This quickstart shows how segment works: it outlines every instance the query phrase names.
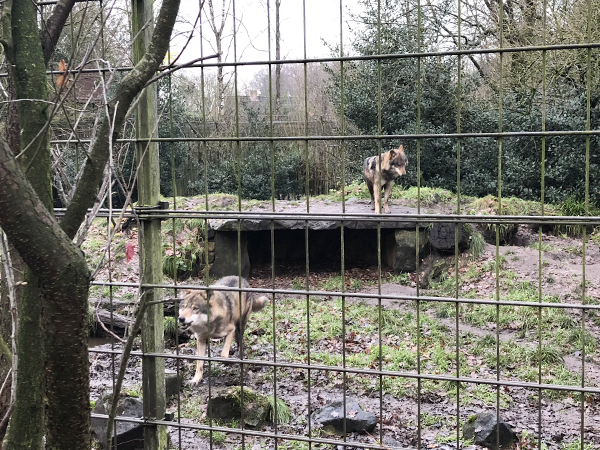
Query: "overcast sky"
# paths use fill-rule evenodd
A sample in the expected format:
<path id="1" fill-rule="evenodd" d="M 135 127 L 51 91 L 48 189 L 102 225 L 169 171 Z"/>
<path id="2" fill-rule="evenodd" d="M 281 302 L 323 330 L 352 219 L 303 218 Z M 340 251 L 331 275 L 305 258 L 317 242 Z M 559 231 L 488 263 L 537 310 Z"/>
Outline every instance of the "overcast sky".
<path id="1" fill-rule="evenodd" d="M 311 58 L 331 56 L 331 52 L 324 43 L 340 44 L 340 0 L 282 0 L 281 11 L 281 49 L 282 59 L 296 59 L 304 57 L 304 42 L 305 36 L 304 27 L 306 27 L 306 57 Z M 237 0 L 235 4 L 235 14 L 237 21 L 237 61 L 261 61 L 269 59 L 268 47 L 268 21 L 266 0 Z M 174 41 L 172 55 L 181 53 L 185 42 L 191 31 L 198 13 L 198 0 L 183 0 L 176 32 L 179 33 Z M 224 0 L 229 5 L 224 42 L 225 46 L 224 52 L 226 61 L 234 61 L 233 37 L 233 0 Z M 342 0 L 342 19 L 345 48 L 352 36 L 349 11 L 358 11 L 358 0 Z M 195 28 L 194 37 L 181 56 L 180 62 L 188 61 L 200 56 L 199 24 Z M 214 54 L 214 37 L 203 14 L 204 55 Z M 271 0 L 271 59 L 275 59 L 275 26 L 274 0 Z M 239 76 L 248 80 L 260 67 L 242 69 Z M 213 0 L 217 21 L 220 20 L 222 0 Z M 208 0 L 205 0 L 205 7 L 208 11 Z"/>

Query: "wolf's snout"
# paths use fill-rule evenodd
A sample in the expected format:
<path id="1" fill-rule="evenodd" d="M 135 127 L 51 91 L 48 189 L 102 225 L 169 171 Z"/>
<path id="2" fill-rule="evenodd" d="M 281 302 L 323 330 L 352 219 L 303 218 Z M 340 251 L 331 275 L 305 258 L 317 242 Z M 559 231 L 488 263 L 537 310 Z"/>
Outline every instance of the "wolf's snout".
<path id="1" fill-rule="evenodd" d="M 178 316 L 180 317 L 178 319 L 181 324 L 185 324 L 186 322 L 186 318 L 182 316 Z"/>

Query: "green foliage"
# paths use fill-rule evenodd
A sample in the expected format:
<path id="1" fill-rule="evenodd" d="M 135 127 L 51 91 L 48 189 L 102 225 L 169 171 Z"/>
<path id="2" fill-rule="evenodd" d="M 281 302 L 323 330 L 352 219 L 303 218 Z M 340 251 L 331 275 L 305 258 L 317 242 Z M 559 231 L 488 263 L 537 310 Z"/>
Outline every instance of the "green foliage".
<path id="1" fill-rule="evenodd" d="M 176 336 L 178 329 L 178 325 L 176 320 L 175 317 L 171 316 L 168 316 L 164 317 L 164 332 L 165 338 L 169 338 L 174 339 Z"/>
<path id="2" fill-rule="evenodd" d="M 552 365 L 558 365 L 563 363 L 562 353 L 561 349 L 555 346 L 549 345 L 544 345 L 539 349 L 532 349 L 528 359 L 537 364 L 540 363 Z"/>
<path id="3" fill-rule="evenodd" d="M 572 83 L 582 75 L 566 76 L 563 69 L 551 86 L 552 98 L 545 97 L 545 108 L 541 107 L 541 89 L 534 88 L 524 96 L 522 82 L 512 82 L 504 89 L 502 98 L 481 93 L 486 90 L 498 93 L 496 86 L 485 86 L 477 73 L 462 73 L 461 86 L 457 86 L 456 59 L 451 56 L 419 59 L 405 58 L 356 61 L 345 64 L 344 80 L 339 72 L 329 68 L 330 80 L 328 95 L 340 112 L 343 99 L 343 112 L 347 120 L 358 129 L 358 134 L 381 134 L 385 135 L 427 133 L 438 134 L 455 133 L 458 109 L 456 92 L 461 92 L 461 132 L 482 133 L 498 132 L 500 122 L 504 132 L 539 131 L 543 122 L 547 131 L 581 130 L 586 121 L 586 93 L 585 82 Z M 582 199 L 585 191 L 586 153 L 586 136 L 564 135 L 544 138 L 544 190 L 542 194 L 542 137 L 515 136 L 502 140 L 502 148 L 494 137 L 462 138 L 460 148 L 460 174 L 461 194 L 480 197 L 490 194 L 497 195 L 501 187 L 502 196 L 540 201 L 543 193 L 545 202 L 559 203 L 571 196 Z M 440 50 L 436 27 L 425 27 L 418 43 L 411 16 L 405 9 L 407 5 L 396 2 L 379 3 L 372 0 L 361 0 L 364 12 L 351 16 L 358 26 L 350 51 L 358 55 L 401 54 Z M 457 187 L 457 148 L 455 139 L 440 137 L 420 140 L 421 186 L 442 188 L 455 191 Z M 352 179 L 359 179 L 362 158 L 389 148 L 399 142 L 383 142 L 380 149 L 376 141 L 361 140 L 349 143 L 348 150 L 355 162 L 347 167 Z M 589 176 L 590 203 L 600 206 L 600 160 L 593 150 L 590 155 Z M 409 162 L 407 174 L 399 180 L 400 184 L 413 186 L 417 185 L 416 142 L 407 140 L 403 143 Z M 591 108 L 591 128 L 596 129 L 600 121 L 600 110 Z M 590 148 L 597 148 L 600 142 L 598 136 L 590 136 Z M 331 48 L 333 54 L 339 54 L 338 48 Z M 501 116 L 498 105 L 501 101 L 503 106 Z M 501 165 L 502 171 L 499 181 L 498 169 Z M 420 116 L 417 121 L 418 104 Z"/>
<path id="4" fill-rule="evenodd" d="M 583 330 L 579 328 L 573 328 L 567 337 L 567 341 L 572 344 L 578 348 L 585 346 L 586 353 L 591 353 L 596 350 L 597 344 L 597 340 L 591 332 L 587 330 Z"/>
<path id="5" fill-rule="evenodd" d="M 521 449 L 526 450 L 534 450 L 540 448 L 543 450 L 547 450 L 547 445 L 542 441 L 541 446 L 538 440 L 532 432 L 525 430 L 520 434 L 520 445 Z"/>
<path id="6" fill-rule="evenodd" d="M 457 196 L 447 189 L 430 187 L 422 187 L 419 189 L 414 186 L 409 187 L 405 189 L 402 185 L 398 186 L 394 186 L 393 193 L 399 198 L 410 200 L 414 202 L 415 206 L 420 201 L 421 206 L 427 206 L 437 204 L 449 204 L 454 201 L 455 203 Z"/>
<path id="7" fill-rule="evenodd" d="M 589 214 L 587 214 L 585 202 L 579 200 L 573 196 L 568 196 L 560 205 L 560 210 L 562 215 L 567 216 L 585 216 Z M 594 208 L 593 205 L 590 209 L 590 215 L 598 215 L 598 208 Z"/>
<path id="8" fill-rule="evenodd" d="M 274 423 L 276 421 L 280 424 L 284 424 L 289 423 L 292 417 L 292 413 L 289 407 L 284 400 L 280 397 L 275 398 L 274 396 L 266 396 L 270 406 L 269 413 L 269 420 Z"/>
<path id="9" fill-rule="evenodd" d="M 568 196 L 560 205 L 560 214 L 564 216 L 596 216 L 600 215 L 600 210 L 597 206 L 591 205 L 586 206 L 585 202 L 580 200 L 574 196 Z M 577 237 L 581 236 L 585 227 L 584 225 L 557 225 L 554 230 L 559 233 L 563 233 L 569 236 Z"/>
<path id="10" fill-rule="evenodd" d="M 402 273 L 390 275 L 389 281 L 392 283 L 401 284 L 399 285 L 409 286 L 411 282 L 409 274 L 404 272 Z"/>
<path id="11" fill-rule="evenodd" d="M 599 227 L 594 230 L 594 231 L 590 236 L 590 240 L 595 243 L 599 248 L 600 246 L 600 227 Z"/>
<path id="12" fill-rule="evenodd" d="M 581 450 L 582 448 L 582 444 L 581 440 L 577 440 L 570 443 L 566 444 L 562 447 L 562 450 Z M 583 443 L 583 450 L 592 450 L 594 447 L 592 443 Z"/>
<path id="13" fill-rule="evenodd" d="M 279 199 L 286 198 L 293 199 L 298 198 L 304 193 L 305 183 L 305 159 L 304 152 L 295 144 L 259 142 L 243 142 L 237 146 L 226 143 L 211 149 L 211 153 L 219 155 L 206 162 L 208 193 L 216 192 L 234 194 L 240 194 L 243 199 L 269 200 L 273 197 Z M 249 123 L 249 134 L 253 136 L 268 136 L 271 132 L 268 124 L 265 118 L 260 117 L 259 111 L 246 104 L 242 104 L 243 111 Z M 189 189 L 196 194 L 203 193 L 205 189 L 204 168 L 202 165 L 198 181 L 190 182 Z"/>
<path id="14" fill-rule="evenodd" d="M 475 260 L 483 254 L 485 250 L 485 241 L 483 235 L 476 230 L 468 224 L 463 224 L 463 231 L 469 236 L 470 242 L 470 250 L 471 260 Z"/>
<path id="15" fill-rule="evenodd" d="M 137 398 L 141 398 L 142 396 L 142 388 L 141 384 L 135 384 L 126 389 L 125 391 L 128 396 Z"/>
<path id="16" fill-rule="evenodd" d="M 175 81 L 171 86 L 168 76 L 158 80 L 158 99 L 157 112 L 159 116 L 158 125 L 158 138 L 182 138 L 186 137 L 185 123 L 185 93 Z M 188 142 L 159 142 L 159 171 L 161 195 L 166 196 L 174 195 L 173 187 L 175 183 L 183 177 L 184 168 L 196 170 L 200 170 L 198 160 Z M 121 178 L 128 183 L 134 178 L 136 166 L 134 149 L 130 146 L 119 153 L 116 168 Z M 115 190 L 113 196 L 113 206 L 122 205 L 125 199 L 124 194 L 119 190 Z M 137 183 L 132 186 L 132 200 L 137 202 Z"/>
<path id="17" fill-rule="evenodd" d="M 164 274 L 172 278 L 176 272 L 178 279 L 184 279 L 196 275 L 199 271 L 202 255 L 200 248 L 191 244 L 184 246 L 179 246 L 174 252 L 169 244 L 163 244 L 163 245 L 168 253 L 163 257 L 163 264 L 162 269 Z"/>
<path id="18" fill-rule="evenodd" d="M 162 229 L 164 254 L 162 268 L 164 275 L 173 278 L 176 272 L 178 279 L 184 279 L 198 274 L 205 259 L 205 252 L 203 240 L 203 233 L 205 222 L 200 219 L 176 219 L 164 221 Z"/>
<path id="19" fill-rule="evenodd" d="M 542 243 L 538 242 L 535 242 L 531 244 L 530 243 L 529 247 L 534 249 L 543 251 L 544 252 L 550 252 L 555 251 L 558 249 L 557 248 L 549 244 Z"/>
<path id="20" fill-rule="evenodd" d="M 185 105 L 185 93 L 175 81 L 171 82 L 171 78 L 165 77 L 158 81 L 158 113 L 161 117 L 158 123 L 158 138 L 184 138 L 187 133 L 184 127 L 186 114 Z M 165 196 L 173 196 L 175 193 L 173 189 L 179 179 L 183 178 L 185 167 L 199 169 L 198 159 L 191 150 L 189 142 L 159 142 L 159 151 L 160 181 L 161 194 Z"/>
<path id="21" fill-rule="evenodd" d="M 209 438 L 211 443 L 220 446 L 224 444 L 226 440 L 227 436 L 225 433 L 219 431 L 213 430 L 199 430 L 198 435 L 205 438 Z"/>

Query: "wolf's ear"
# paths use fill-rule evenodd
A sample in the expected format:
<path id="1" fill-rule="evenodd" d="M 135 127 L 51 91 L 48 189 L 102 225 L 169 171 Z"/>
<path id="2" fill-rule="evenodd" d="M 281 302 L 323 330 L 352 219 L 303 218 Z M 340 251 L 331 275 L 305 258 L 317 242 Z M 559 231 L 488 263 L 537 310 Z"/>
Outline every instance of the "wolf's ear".
<path id="1" fill-rule="evenodd" d="M 396 156 L 396 151 L 393 149 L 389 151 L 390 157 L 393 158 Z"/>
<path id="2" fill-rule="evenodd" d="M 404 153 L 404 150 L 403 145 L 400 145 L 398 149 L 398 152 L 403 153 Z"/>

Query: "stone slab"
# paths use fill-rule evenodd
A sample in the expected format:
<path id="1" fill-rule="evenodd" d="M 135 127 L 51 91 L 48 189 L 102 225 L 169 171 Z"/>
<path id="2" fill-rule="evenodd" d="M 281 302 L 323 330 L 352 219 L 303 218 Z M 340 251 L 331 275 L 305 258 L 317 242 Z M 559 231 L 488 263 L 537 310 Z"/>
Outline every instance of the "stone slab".
<path id="1" fill-rule="evenodd" d="M 208 220 L 209 228 L 215 231 L 235 231 L 239 228 L 243 231 L 251 231 L 270 230 L 272 222 L 275 229 L 304 229 L 307 222 L 303 219 L 294 220 L 286 219 L 271 219 L 267 218 L 238 219 L 219 218 Z M 389 215 L 382 213 L 381 218 L 387 220 L 381 222 L 377 220 L 345 220 L 344 227 L 352 229 L 375 229 L 380 223 L 382 228 L 405 229 L 415 229 L 415 221 L 397 220 L 389 221 Z M 310 201 L 310 215 L 342 214 L 342 203 L 319 200 Z M 371 214 L 374 219 L 378 217 L 370 208 L 368 200 L 349 199 L 346 204 L 345 213 L 350 214 Z M 307 211 L 305 202 L 297 202 L 281 201 L 276 204 L 276 213 L 299 214 Z M 309 230 L 327 230 L 340 228 L 341 220 L 308 220 L 308 226 Z M 406 214 L 417 214 L 417 209 L 403 206 L 391 205 L 391 214 L 397 215 Z M 267 208 L 263 205 L 245 211 L 248 212 L 267 213 L 271 211 L 271 207 Z"/>

